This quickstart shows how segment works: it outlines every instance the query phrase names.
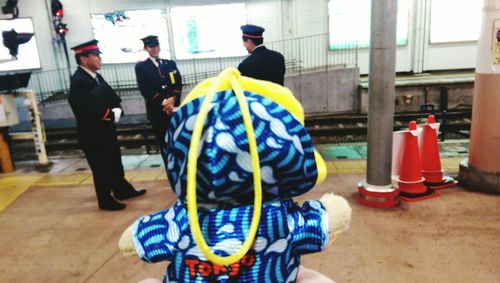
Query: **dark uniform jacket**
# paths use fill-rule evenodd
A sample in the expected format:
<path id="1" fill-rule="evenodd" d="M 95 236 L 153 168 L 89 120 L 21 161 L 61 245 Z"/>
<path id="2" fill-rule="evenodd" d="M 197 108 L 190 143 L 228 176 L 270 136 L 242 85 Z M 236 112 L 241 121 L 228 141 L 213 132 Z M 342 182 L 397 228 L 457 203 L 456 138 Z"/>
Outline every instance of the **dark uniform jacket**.
<path id="1" fill-rule="evenodd" d="M 121 108 L 121 99 L 106 82 L 100 74 L 97 74 L 98 83 L 93 77 L 80 67 L 72 75 L 68 100 L 76 119 L 77 125 L 77 135 L 80 146 L 88 148 L 105 148 L 111 145 L 117 145 L 117 139 L 116 130 L 114 122 L 114 112 L 110 109 L 117 108 Z"/>
<path id="2" fill-rule="evenodd" d="M 278 52 L 267 49 L 264 45 L 259 47 L 255 48 L 251 55 L 249 56 L 239 64 L 238 69 L 242 75 L 254 78 L 273 82 L 282 85 L 284 84 L 285 64 L 283 55 Z"/>
<path id="3" fill-rule="evenodd" d="M 158 68 L 149 58 L 144 61 L 137 63 L 135 67 L 135 71 L 138 85 L 141 95 L 145 98 L 147 117 L 150 121 L 159 121 L 170 120 L 163 110 L 162 104 L 163 100 L 172 96 L 176 97 L 175 106 L 180 106 L 180 97 L 182 90 L 182 78 L 174 61 L 170 60 L 161 59 L 161 63 Z"/>

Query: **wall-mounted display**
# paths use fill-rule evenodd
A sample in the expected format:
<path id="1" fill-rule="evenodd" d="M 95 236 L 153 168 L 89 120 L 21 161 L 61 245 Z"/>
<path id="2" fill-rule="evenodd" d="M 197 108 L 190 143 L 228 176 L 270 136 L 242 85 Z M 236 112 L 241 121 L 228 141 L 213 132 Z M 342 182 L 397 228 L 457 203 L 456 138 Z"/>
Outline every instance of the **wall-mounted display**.
<path id="1" fill-rule="evenodd" d="M 40 62 L 36 38 L 34 31 L 33 23 L 31 18 L 16 18 L 18 19 L 0 20 L 0 73 L 13 73 L 36 69 L 40 69 Z"/>

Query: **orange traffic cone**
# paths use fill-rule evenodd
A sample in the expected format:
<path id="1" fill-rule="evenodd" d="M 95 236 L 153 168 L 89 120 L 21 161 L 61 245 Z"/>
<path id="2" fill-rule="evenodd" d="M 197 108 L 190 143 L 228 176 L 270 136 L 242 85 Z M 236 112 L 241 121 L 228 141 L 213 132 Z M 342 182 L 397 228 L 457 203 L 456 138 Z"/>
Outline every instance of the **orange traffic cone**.
<path id="1" fill-rule="evenodd" d="M 422 173 L 425 180 L 425 184 L 433 189 L 441 189 L 454 186 L 458 183 L 453 178 L 443 175 L 439 153 L 439 147 L 437 137 L 437 128 L 438 124 L 436 123 L 434 115 L 429 115 L 427 122 L 423 127 L 422 138 L 422 149 L 421 153 L 422 165 Z"/>
<path id="2" fill-rule="evenodd" d="M 14 169 L 7 141 L 3 136 L 8 134 L 6 133 L 8 132 L 0 130 L 0 173 L 8 173 L 13 172 Z"/>
<path id="3" fill-rule="evenodd" d="M 403 145 L 403 153 L 400 165 L 398 183 L 400 191 L 400 198 L 406 201 L 416 201 L 439 196 L 431 189 L 424 185 L 424 178 L 422 177 L 422 173 L 419 148 L 418 143 L 418 138 L 415 134 L 417 129 L 417 125 L 415 121 L 411 121 L 409 124 L 409 132 L 405 133 Z"/>

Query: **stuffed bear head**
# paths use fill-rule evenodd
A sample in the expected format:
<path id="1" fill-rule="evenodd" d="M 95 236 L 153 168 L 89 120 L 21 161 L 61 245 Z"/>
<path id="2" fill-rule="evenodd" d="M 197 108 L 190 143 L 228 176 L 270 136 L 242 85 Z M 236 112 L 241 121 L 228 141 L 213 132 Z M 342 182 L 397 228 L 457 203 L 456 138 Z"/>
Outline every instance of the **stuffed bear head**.
<path id="1" fill-rule="evenodd" d="M 303 194 L 325 178 L 326 174 L 325 164 L 320 155 L 315 152 L 311 139 L 304 126 L 304 116 L 302 107 L 289 90 L 276 84 L 240 76 L 236 69 L 228 71 L 228 75 L 236 76 L 247 101 L 254 131 L 259 155 L 262 185 L 263 201 L 284 199 Z M 233 90 L 228 83 L 222 82 L 217 89 L 204 124 L 198 155 L 196 187 L 197 199 L 199 203 L 233 206 L 252 203 L 254 192 L 248 140 L 239 105 Z M 168 178 L 172 188 L 180 200 L 186 200 L 186 172 L 189 146 L 195 122 L 206 94 L 214 83 L 213 79 L 208 79 L 192 90 L 181 106 L 171 118 L 171 124 L 166 136 L 166 145 L 162 153 L 166 155 Z"/>

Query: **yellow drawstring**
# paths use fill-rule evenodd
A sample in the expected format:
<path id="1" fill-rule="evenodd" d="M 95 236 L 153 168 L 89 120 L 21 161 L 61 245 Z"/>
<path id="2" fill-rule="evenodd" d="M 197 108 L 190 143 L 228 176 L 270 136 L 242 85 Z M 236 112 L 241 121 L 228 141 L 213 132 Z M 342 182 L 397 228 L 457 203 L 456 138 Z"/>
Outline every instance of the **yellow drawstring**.
<path id="1" fill-rule="evenodd" d="M 209 90 L 202 104 L 194 127 L 188 156 L 187 177 L 187 208 L 191 232 L 196 243 L 207 259 L 216 264 L 221 265 L 229 265 L 241 259 L 249 250 L 254 242 L 260 220 L 262 204 L 262 188 L 260 170 L 260 165 L 255 136 L 248 105 L 245 97 L 239 83 L 240 73 L 234 68 L 228 68 L 218 76 Z M 224 257 L 219 256 L 213 253 L 203 237 L 198 219 L 197 203 L 196 198 L 196 177 L 198 150 L 204 123 L 211 103 L 219 85 L 228 81 L 236 96 L 241 112 L 247 136 L 253 171 L 254 191 L 254 203 L 252 219 L 247 237 L 240 249 L 232 255 Z"/>

